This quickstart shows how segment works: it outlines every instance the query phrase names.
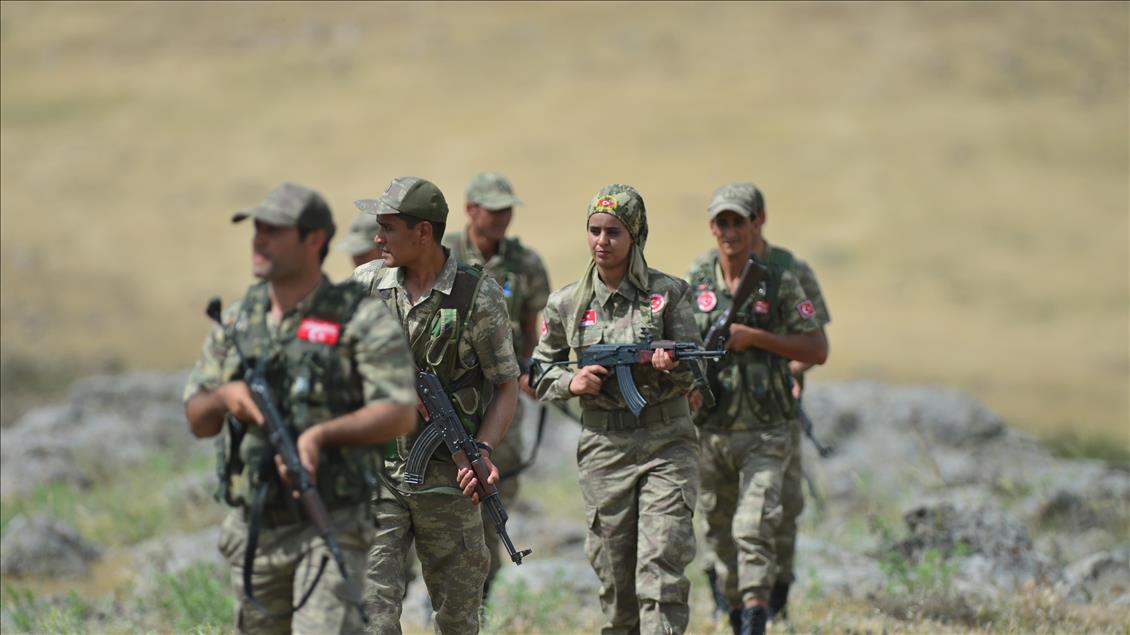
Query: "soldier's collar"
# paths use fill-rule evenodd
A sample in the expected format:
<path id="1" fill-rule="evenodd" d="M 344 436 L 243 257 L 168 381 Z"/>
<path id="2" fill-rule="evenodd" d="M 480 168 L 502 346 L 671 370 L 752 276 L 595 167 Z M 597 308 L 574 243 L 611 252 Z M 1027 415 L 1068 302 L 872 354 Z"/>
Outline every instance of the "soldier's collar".
<path id="1" fill-rule="evenodd" d="M 636 298 L 636 293 L 634 285 L 629 281 L 629 276 L 625 275 L 615 291 L 610 290 L 599 278 L 599 270 L 594 267 L 592 283 L 593 285 L 594 297 L 602 307 L 614 293 L 630 300 Z"/>

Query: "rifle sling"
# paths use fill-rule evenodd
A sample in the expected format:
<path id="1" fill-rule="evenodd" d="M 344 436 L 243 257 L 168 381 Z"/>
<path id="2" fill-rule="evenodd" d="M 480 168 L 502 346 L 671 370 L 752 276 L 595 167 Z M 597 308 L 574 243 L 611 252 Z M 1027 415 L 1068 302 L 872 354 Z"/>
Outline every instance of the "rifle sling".
<path id="1" fill-rule="evenodd" d="M 266 607 L 262 605 L 254 595 L 252 583 L 252 578 L 255 554 L 256 553 L 261 521 L 267 497 L 270 487 L 271 479 L 261 478 L 255 490 L 253 502 L 248 521 L 248 532 L 245 548 L 242 576 L 244 596 L 246 600 L 269 619 L 273 620 L 289 616 L 301 609 L 310 598 L 328 563 L 328 558 L 324 553 L 313 580 L 296 605 L 286 610 L 270 614 Z M 260 464 L 260 475 L 267 474 L 274 466 L 274 452 L 269 452 L 264 454 Z"/>

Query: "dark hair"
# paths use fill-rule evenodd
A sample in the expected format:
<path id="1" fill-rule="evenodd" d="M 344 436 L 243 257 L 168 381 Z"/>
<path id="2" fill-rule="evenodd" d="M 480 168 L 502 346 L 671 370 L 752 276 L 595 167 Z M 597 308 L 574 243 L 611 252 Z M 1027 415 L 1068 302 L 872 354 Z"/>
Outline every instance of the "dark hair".
<path id="1" fill-rule="evenodd" d="M 329 251 L 329 246 L 331 234 L 328 230 L 325 232 L 326 238 L 319 252 L 319 259 L 320 263 L 324 263 Z M 304 241 L 306 237 L 310 232 L 320 228 L 300 227 L 297 227 L 299 241 Z"/>
<path id="2" fill-rule="evenodd" d="M 426 222 L 430 223 L 433 229 L 433 237 L 437 245 L 442 245 L 442 239 L 446 227 L 446 223 L 440 223 L 423 219 L 417 217 L 406 215 L 401 215 L 408 229 L 413 229 L 421 222 Z"/>

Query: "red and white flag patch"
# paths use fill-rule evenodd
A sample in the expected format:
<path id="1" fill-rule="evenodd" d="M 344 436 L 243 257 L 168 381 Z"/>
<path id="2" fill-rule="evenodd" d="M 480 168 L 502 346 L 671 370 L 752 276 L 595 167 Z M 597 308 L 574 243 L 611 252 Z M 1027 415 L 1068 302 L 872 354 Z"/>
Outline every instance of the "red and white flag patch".
<path id="1" fill-rule="evenodd" d="M 666 303 L 666 299 L 664 295 L 658 294 L 653 294 L 650 298 L 650 304 L 652 313 L 657 313 L 663 310 Z"/>
<path id="2" fill-rule="evenodd" d="M 712 291 L 707 290 L 699 294 L 696 299 L 697 308 L 702 312 L 711 312 L 717 305 L 717 299 L 716 294 Z"/>
<path id="3" fill-rule="evenodd" d="M 543 320 L 540 330 L 540 337 L 544 338 L 548 332 L 548 324 L 546 320 Z"/>
<path id="4" fill-rule="evenodd" d="M 332 345 L 336 345 L 338 342 L 341 326 L 340 324 L 311 318 L 305 318 L 300 324 L 297 331 L 297 336 L 303 340 L 318 344 Z"/>
<path id="5" fill-rule="evenodd" d="M 754 309 L 755 313 L 760 314 L 768 314 L 770 310 L 770 303 L 766 300 L 757 300 L 754 305 Z"/>
<path id="6" fill-rule="evenodd" d="M 796 308 L 800 316 L 805 319 L 812 318 L 815 314 L 815 309 L 813 304 L 810 300 L 806 300 L 796 305 Z"/>
<path id="7" fill-rule="evenodd" d="M 587 327 L 588 326 L 592 326 L 597 324 L 597 319 L 595 310 L 591 309 L 586 311 L 581 322 L 581 326 Z"/>

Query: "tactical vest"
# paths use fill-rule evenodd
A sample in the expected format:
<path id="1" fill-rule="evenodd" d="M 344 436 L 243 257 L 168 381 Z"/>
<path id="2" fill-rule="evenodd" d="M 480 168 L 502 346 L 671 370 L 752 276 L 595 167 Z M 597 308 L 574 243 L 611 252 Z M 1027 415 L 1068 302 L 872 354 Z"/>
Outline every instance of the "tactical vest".
<path id="1" fill-rule="evenodd" d="M 363 389 L 348 351 L 342 344 L 341 331 L 367 293 L 355 283 L 323 284 L 301 316 L 300 324 L 311 325 L 313 321 L 338 325 L 338 342 L 334 344 L 318 343 L 291 332 L 272 338 L 267 318 L 270 308 L 267 284 L 263 282 L 250 287 L 242 302 L 233 335 L 250 365 L 265 357 L 267 378 L 283 419 L 290 427 L 294 440 L 310 426 L 354 411 L 364 405 Z M 267 508 L 294 505 L 289 495 L 279 487 L 277 472 L 263 427 L 239 422 L 228 416 L 224 433 L 218 441 L 220 486 L 216 497 L 234 506 L 250 506 L 253 492 L 261 483 L 268 482 Z M 378 467 L 379 455 L 373 445 L 323 449 L 316 476 L 318 489 L 328 509 L 366 501 Z M 243 369 L 238 369 L 230 379 L 242 378 Z"/>
<path id="2" fill-rule="evenodd" d="M 718 361 L 706 364 L 706 376 L 716 401 L 713 407 L 700 409 L 695 416 L 695 424 L 714 429 L 727 429 L 735 423 L 745 404 L 754 417 L 753 426 L 764 426 L 785 421 L 795 416 L 795 405 L 789 386 L 788 359 L 755 347 L 742 351 L 730 351 Z M 792 265 L 792 255 L 780 250 L 785 255 L 769 256 L 766 264 L 770 274 L 760 287 L 738 311 L 735 322 L 768 331 L 776 331 L 784 321 L 783 312 L 786 308 L 780 305 L 779 293 L 782 276 Z M 701 332 L 705 333 L 713 322 L 729 307 L 732 299 L 729 289 L 719 282 L 716 275 L 717 254 L 712 258 L 707 258 L 690 273 L 695 319 Z"/>
<path id="3" fill-rule="evenodd" d="M 520 358 L 522 332 L 520 323 L 522 307 L 527 293 L 526 283 L 522 272 L 516 270 L 517 263 L 514 257 L 523 249 L 516 238 L 503 238 L 499 246 L 499 253 L 506 253 L 507 257 L 502 259 L 501 265 L 495 270 L 488 271 L 496 280 L 500 286 L 510 317 L 516 353 Z M 469 234 L 463 233 L 452 247 L 452 253 L 459 262 L 482 267 L 485 271 L 486 263 L 477 264 L 471 263 L 468 255 L 467 244 L 470 239 Z"/>
<path id="4" fill-rule="evenodd" d="M 458 262 L 451 294 L 441 296 L 441 300 L 414 337 L 409 336 L 409 344 L 416 368 L 431 371 L 439 378 L 469 434 L 475 436 L 493 396 L 493 385 L 486 380 L 476 355 L 466 362 L 458 354 L 459 344 L 484 277 L 482 268 Z M 397 300 L 399 289 L 381 289 L 376 292 L 400 318 L 402 325 L 406 323 Z M 401 460 L 406 459 L 419 433 L 419 428 L 415 433 L 397 438 L 396 453 Z M 386 451 L 386 458 L 392 458 Z"/>

